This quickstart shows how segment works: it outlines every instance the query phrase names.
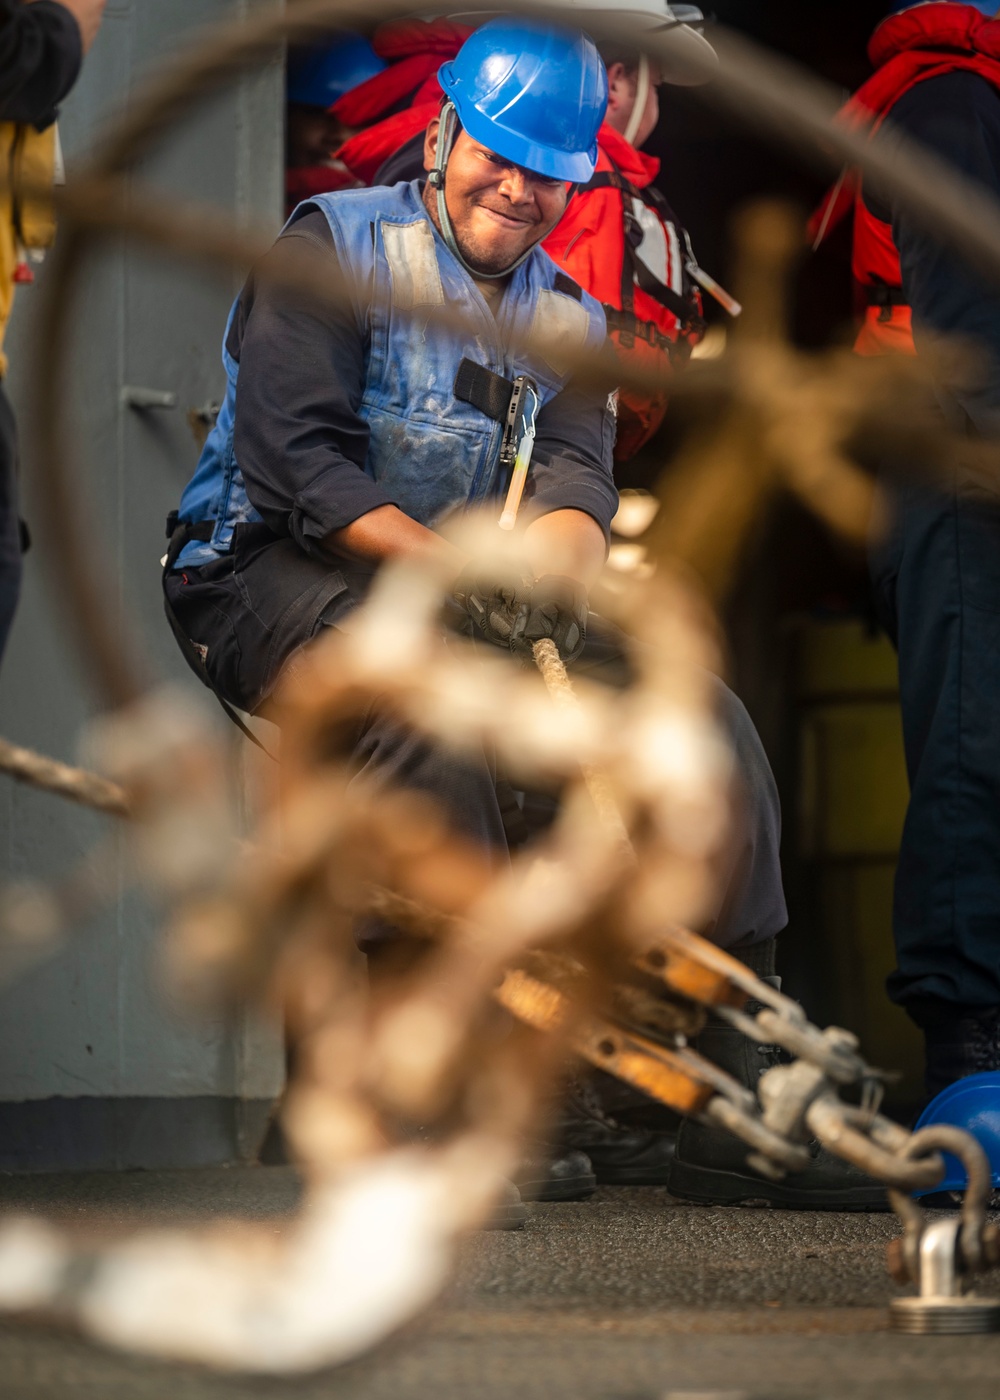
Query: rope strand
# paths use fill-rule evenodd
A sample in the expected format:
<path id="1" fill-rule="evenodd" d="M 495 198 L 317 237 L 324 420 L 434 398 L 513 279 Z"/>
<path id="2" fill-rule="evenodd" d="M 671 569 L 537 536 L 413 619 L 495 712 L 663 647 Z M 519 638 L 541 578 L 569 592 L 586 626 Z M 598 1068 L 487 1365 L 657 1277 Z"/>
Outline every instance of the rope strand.
<path id="1" fill-rule="evenodd" d="M 130 804 L 124 789 L 97 774 L 73 767 L 0 739 L 0 771 L 20 782 L 100 811 L 123 817 L 131 815 Z"/>

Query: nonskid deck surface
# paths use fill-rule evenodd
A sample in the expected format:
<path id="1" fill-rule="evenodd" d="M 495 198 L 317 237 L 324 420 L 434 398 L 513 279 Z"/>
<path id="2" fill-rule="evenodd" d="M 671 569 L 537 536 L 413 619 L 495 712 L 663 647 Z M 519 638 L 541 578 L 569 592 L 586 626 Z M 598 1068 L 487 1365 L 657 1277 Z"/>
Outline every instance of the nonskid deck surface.
<path id="1" fill-rule="evenodd" d="M 895 1290 L 883 1268 L 884 1245 L 897 1229 L 892 1216 L 679 1206 L 659 1188 L 602 1188 L 587 1202 L 533 1207 L 522 1232 L 482 1234 L 469 1243 L 455 1284 L 428 1317 L 372 1356 L 340 1371 L 287 1381 L 223 1377 L 109 1353 L 63 1331 L 8 1322 L 0 1324 L 0 1373 L 4 1400 L 272 1400 L 595 1400 L 684 1400 L 711 1395 L 719 1400 L 842 1400 L 927 1400 L 961 1394 L 964 1400 L 994 1400 L 1000 1367 L 1000 1337 L 908 1338 L 887 1332 L 885 1306 Z M 0 1179 L 0 1208 L 46 1212 L 79 1225 L 98 1216 L 130 1225 L 232 1214 L 281 1222 L 298 1197 L 295 1176 L 286 1168 L 241 1169 Z M 986 1278 L 979 1291 L 1000 1293 L 1000 1279 Z"/>

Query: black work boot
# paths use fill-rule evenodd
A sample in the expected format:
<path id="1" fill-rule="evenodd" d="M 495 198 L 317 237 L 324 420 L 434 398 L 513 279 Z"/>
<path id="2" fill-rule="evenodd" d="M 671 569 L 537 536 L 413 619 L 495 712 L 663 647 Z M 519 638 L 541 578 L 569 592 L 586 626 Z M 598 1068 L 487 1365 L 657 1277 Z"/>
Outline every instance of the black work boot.
<path id="1" fill-rule="evenodd" d="M 907 1011 L 925 1033 L 925 1087 L 929 1101 L 955 1082 L 975 1074 L 1000 1070 L 1000 1008 L 968 1009 L 949 1003 L 926 1000 L 907 1007 Z M 936 1191 L 921 1198 L 921 1205 L 936 1208 L 953 1209 L 962 1202 L 964 1191 Z M 1000 1191 L 992 1190 L 989 1204 L 991 1210 L 1000 1208 Z"/>
<path id="2" fill-rule="evenodd" d="M 966 1009 L 948 1003 L 925 1001 L 906 1008 L 924 1033 L 926 1054 L 925 1084 L 929 1100 L 957 1080 L 983 1072 L 1000 1070 L 1000 1008 Z"/>
<path id="3" fill-rule="evenodd" d="M 682 1199 L 709 1205 L 761 1205 L 795 1209 L 832 1210 L 888 1210 L 885 1188 L 857 1168 L 826 1151 L 816 1142 L 810 1144 L 811 1162 L 804 1172 L 790 1173 L 778 1183 L 759 1176 L 745 1162 L 751 1149 L 726 1131 L 686 1119 L 680 1130 L 667 1186 L 671 1194 Z M 779 1047 L 752 1042 L 733 1027 L 712 1021 L 698 1036 L 692 1047 L 755 1094 L 761 1075 L 785 1058 Z M 763 1009 L 759 1003 L 749 1002 L 746 1010 L 751 1016 Z"/>
<path id="4" fill-rule="evenodd" d="M 675 1142 L 675 1133 L 622 1123 L 607 1112 L 592 1079 L 582 1074 L 570 1082 L 562 1107 L 556 1136 L 562 1149 L 576 1148 L 585 1152 L 592 1163 L 597 1183 L 610 1185 L 666 1185 Z"/>
<path id="5" fill-rule="evenodd" d="M 492 1215 L 484 1222 L 480 1228 L 487 1231 L 504 1230 L 519 1230 L 523 1228 L 527 1218 L 527 1212 L 518 1189 L 513 1182 L 505 1181 L 500 1198 L 494 1207 Z"/>

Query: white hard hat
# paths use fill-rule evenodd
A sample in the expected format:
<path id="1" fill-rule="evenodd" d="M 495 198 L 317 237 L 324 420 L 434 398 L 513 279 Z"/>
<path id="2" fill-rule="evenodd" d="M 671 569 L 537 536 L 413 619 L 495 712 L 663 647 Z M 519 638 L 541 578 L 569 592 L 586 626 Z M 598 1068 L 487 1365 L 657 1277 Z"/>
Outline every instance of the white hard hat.
<path id="1" fill-rule="evenodd" d="M 689 4 L 671 4 L 663 0 L 572 0 L 546 0 L 546 9 L 566 9 L 570 14 L 574 25 L 584 29 L 593 29 L 599 47 L 607 43 L 615 22 L 620 18 L 631 22 L 617 38 L 625 45 L 635 35 L 637 49 L 641 44 L 641 34 L 654 32 L 668 40 L 674 59 L 668 58 L 666 48 L 657 54 L 657 63 L 665 83 L 681 86 L 701 85 L 709 79 L 708 70 L 715 60 L 715 51 L 695 26 L 705 22 L 700 7 Z M 458 22 L 479 24 L 492 15 L 493 11 L 449 12 L 446 17 Z"/>
<path id="2" fill-rule="evenodd" d="M 699 30 L 705 18 L 700 8 L 690 4 L 671 4 L 664 0 L 606 0 L 599 6 L 592 0 L 554 0 L 560 8 L 565 7 L 573 13 L 575 22 L 586 28 L 589 22 L 598 28 L 598 44 L 608 43 L 604 37 L 618 18 L 630 21 L 629 29 L 620 35 L 620 41 L 626 45 L 634 32 L 639 40 L 642 32 L 655 33 L 667 41 L 662 51 L 656 54 L 662 82 L 678 86 L 696 86 L 707 82 L 716 58 L 715 51 Z"/>

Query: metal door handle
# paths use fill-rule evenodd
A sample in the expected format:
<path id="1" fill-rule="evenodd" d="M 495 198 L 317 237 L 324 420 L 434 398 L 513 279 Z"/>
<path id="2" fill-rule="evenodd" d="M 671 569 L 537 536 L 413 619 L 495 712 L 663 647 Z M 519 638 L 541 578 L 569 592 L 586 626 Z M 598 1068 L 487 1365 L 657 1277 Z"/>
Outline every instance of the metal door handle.
<path id="1" fill-rule="evenodd" d="M 176 409 L 179 398 L 175 392 L 127 385 L 120 390 L 120 400 L 123 405 L 139 411 L 158 409 Z"/>

